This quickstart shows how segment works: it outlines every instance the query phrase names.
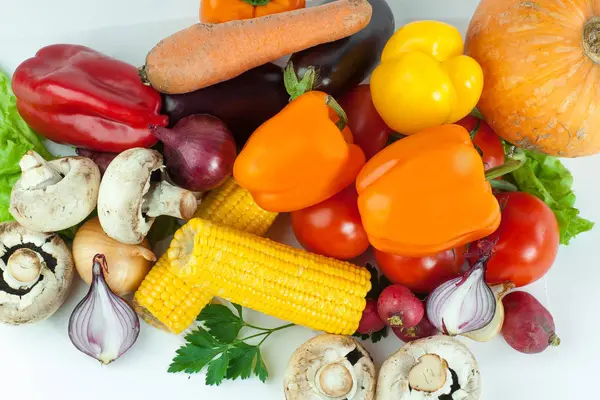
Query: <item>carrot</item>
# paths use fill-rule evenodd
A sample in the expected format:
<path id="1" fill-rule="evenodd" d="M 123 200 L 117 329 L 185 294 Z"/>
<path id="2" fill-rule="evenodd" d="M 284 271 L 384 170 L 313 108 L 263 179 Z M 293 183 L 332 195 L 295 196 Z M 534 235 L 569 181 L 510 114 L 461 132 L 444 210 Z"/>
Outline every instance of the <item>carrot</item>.
<path id="1" fill-rule="evenodd" d="M 370 21 L 372 10 L 371 6 L 367 0 L 339 0 L 325 5 L 302 9 L 251 19 L 227 22 L 220 24 L 196 24 L 164 39 L 149 52 L 142 73 L 145 79 L 156 89 L 164 93 L 175 94 L 191 92 L 235 77 L 253 68 L 287 55 L 324 43 L 335 41 L 351 35 L 363 29 Z"/>

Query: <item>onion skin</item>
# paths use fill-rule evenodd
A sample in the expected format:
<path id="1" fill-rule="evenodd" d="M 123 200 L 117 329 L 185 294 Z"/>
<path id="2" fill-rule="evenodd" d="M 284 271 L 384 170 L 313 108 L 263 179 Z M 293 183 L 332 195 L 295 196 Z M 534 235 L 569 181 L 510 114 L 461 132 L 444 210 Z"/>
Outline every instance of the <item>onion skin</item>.
<path id="1" fill-rule="evenodd" d="M 209 115 L 197 114 L 182 119 L 171 129 L 155 125 L 150 126 L 150 132 L 164 144 L 165 163 L 170 177 L 176 185 L 194 192 L 202 192 L 214 189 L 224 183 L 233 173 L 233 166 L 237 153 L 236 144 L 232 134 L 224 122 L 215 117 Z"/>
<path id="2" fill-rule="evenodd" d="M 118 295 L 122 296 L 136 291 L 156 260 L 156 256 L 150 249 L 150 243 L 145 239 L 140 245 L 127 245 L 114 240 L 104 233 L 97 217 L 94 217 L 81 226 L 75 235 L 72 252 L 76 268 L 81 278 L 89 285 L 92 281 L 92 261 L 96 254 L 104 254 L 110 269 L 105 278 L 110 289 Z"/>

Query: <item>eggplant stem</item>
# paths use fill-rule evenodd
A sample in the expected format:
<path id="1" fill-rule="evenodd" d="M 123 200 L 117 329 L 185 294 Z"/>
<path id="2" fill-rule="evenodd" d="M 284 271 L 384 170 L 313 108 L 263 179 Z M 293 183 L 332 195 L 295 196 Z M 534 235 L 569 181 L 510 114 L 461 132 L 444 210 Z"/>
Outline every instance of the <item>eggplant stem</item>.
<path id="1" fill-rule="evenodd" d="M 316 71 L 314 67 L 310 66 L 300 80 L 296 73 L 292 62 L 290 61 L 284 69 L 284 85 L 288 94 L 290 95 L 290 101 L 292 101 L 304 94 L 313 90 L 316 79 Z"/>
<path id="2" fill-rule="evenodd" d="M 325 102 L 328 106 L 332 108 L 339 117 L 339 121 L 336 122 L 336 125 L 341 133 L 345 129 L 348 123 L 348 119 L 347 115 L 343 109 L 337 101 L 331 96 L 327 95 Z"/>

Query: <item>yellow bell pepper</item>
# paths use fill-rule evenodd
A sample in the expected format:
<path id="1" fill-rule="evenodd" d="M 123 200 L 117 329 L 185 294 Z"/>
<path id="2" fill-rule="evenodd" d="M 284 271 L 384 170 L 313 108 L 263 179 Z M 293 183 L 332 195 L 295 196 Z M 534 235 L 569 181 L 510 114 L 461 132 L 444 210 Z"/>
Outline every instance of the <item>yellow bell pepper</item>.
<path id="1" fill-rule="evenodd" d="M 483 87 L 483 71 L 477 61 L 463 54 L 464 44 L 460 32 L 452 26 L 439 21 L 417 21 L 408 24 L 394 34 L 384 48 L 381 64 L 374 71 L 371 80 L 371 91 L 374 104 L 378 112 L 390 128 L 402 134 L 412 134 L 425 129 L 456 122 L 470 113 L 479 101 Z"/>

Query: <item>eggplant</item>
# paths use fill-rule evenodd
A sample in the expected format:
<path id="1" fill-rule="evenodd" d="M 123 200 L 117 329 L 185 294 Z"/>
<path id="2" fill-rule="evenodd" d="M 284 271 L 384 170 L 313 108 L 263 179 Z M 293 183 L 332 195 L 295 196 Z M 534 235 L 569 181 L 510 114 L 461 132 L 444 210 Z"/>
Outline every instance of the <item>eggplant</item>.
<path id="1" fill-rule="evenodd" d="M 183 118 L 195 114 L 208 114 L 220 119 L 229 127 L 239 148 L 243 146 L 251 134 L 263 123 L 275 115 L 287 105 L 290 97 L 285 88 L 282 67 L 269 63 L 250 70 L 235 78 L 209 87 L 185 94 L 169 95 L 163 95 L 163 114 L 169 115 L 171 127 Z"/>
<path id="2" fill-rule="evenodd" d="M 314 67 L 317 73 L 317 79 L 313 89 L 323 91 L 337 98 L 342 96 L 354 87 L 370 76 L 375 67 L 379 64 L 381 55 L 386 44 L 395 31 L 395 22 L 392 10 L 386 0 L 368 0 L 373 9 L 371 21 L 363 30 L 349 37 L 336 41 L 319 45 L 315 47 L 293 54 L 290 60 L 298 76 L 302 78 L 310 66 Z M 334 1 L 329 0 L 325 3 Z"/>

